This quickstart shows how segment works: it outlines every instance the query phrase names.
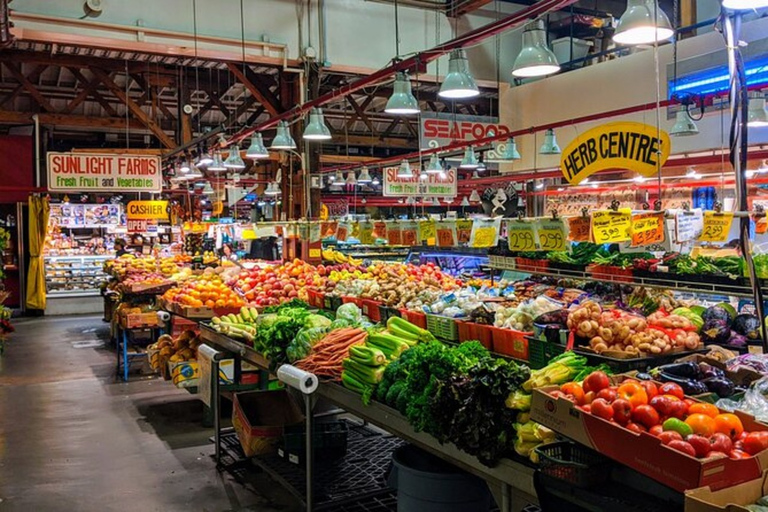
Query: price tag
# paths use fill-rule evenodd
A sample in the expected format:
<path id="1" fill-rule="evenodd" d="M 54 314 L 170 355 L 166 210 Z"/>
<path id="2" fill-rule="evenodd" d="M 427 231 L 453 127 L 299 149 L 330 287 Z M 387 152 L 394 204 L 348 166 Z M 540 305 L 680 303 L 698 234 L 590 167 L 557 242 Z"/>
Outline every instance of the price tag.
<path id="1" fill-rule="evenodd" d="M 318 223 L 311 223 L 309 226 L 309 242 L 317 242 L 321 240 L 321 230 L 322 226 Z"/>
<path id="2" fill-rule="evenodd" d="M 568 240 L 575 242 L 589 242 L 591 239 L 591 221 L 590 217 L 580 216 L 578 217 L 573 217 L 568 219 L 569 228 L 568 233 Z"/>
<path id="3" fill-rule="evenodd" d="M 457 240 L 459 244 L 468 244 L 470 240 L 473 225 L 473 221 L 468 219 L 460 219 L 462 220 L 457 220 L 456 224 Z"/>
<path id="4" fill-rule="evenodd" d="M 509 250 L 514 252 L 525 251 L 534 251 L 537 249 L 536 240 L 535 225 L 529 221 L 511 220 L 506 223 Z"/>
<path id="5" fill-rule="evenodd" d="M 413 246 L 418 244 L 417 228 L 413 227 L 414 228 L 404 228 L 402 231 L 402 244 L 408 246 Z"/>
<path id="6" fill-rule="evenodd" d="M 347 224 L 339 224 L 337 227 L 336 233 L 336 237 L 337 241 L 341 241 L 342 242 L 347 240 L 349 230 Z"/>
<path id="7" fill-rule="evenodd" d="M 382 221 L 378 221 L 373 224 L 373 235 L 374 239 L 387 239 L 387 224 Z"/>
<path id="8" fill-rule="evenodd" d="M 656 213 L 645 213 L 632 216 L 632 223 L 631 232 L 632 234 L 631 247 L 638 247 L 659 244 L 663 242 L 665 238 L 665 221 L 663 212 Z"/>
<path id="9" fill-rule="evenodd" d="M 599 244 L 608 243 L 615 243 L 630 240 L 631 220 L 631 208 L 622 208 L 617 211 L 609 210 L 600 210 L 592 213 L 592 232 L 595 243 Z"/>
<path id="10" fill-rule="evenodd" d="M 369 222 L 359 223 L 359 239 L 361 244 L 366 245 L 374 245 L 373 228 L 373 224 Z"/>
<path id="11" fill-rule="evenodd" d="M 387 227 L 386 236 L 388 245 L 395 246 L 402 245 L 402 232 L 401 228 L 397 225 L 391 225 Z"/>
<path id="12" fill-rule="evenodd" d="M 432 246 L 436 245 L 436 224 L 434 219 L 420 221 L 419 226 L 419 237 L 422 242 L 426 242 L 427 245 Z"/>
<path id="13" fill-rule="evenodd" d="M 328 238 L 333 237 L 336 235 L 338 224 L 337 222 L 321 222 L 321 238 Z"/>
<path id="14" fill-rule="evenodd" d="M 475 248 L 487 248 L 497 246 L 501 223 L 501 218 L 496 219 L 482 220 L 474 220 L 471 232 L 469 246 Z"/>
<path id="15" fill-rule="evenodd" d="M 699 238 L 700 241 L 715 242 L 724 242 L 728 240 L 728 237 L 734 217 L 732 212 L 724 212 L 719 214 L 713 211 L 705 211 L 703 217 L 703 227 L 702 232 Z"/>
<path id="16" fill-rule="evenodd" d="M 703 228 L 703 213 L 701 209 L 694 209 L 688 212 L 681 210 L 677 211 L 675 215 L 675 239 L 677 243 L 689 242 L 698 239 L 702 232 Z"/>
<path id="17" fill-rule="evenodd" d="M 567 233 L 565 224 L 562 219 L 553 219 L 551 220 L 540 220 L 536 228 L 539 246 L 542 251 L 567 251 Z"/>
<path id="18" fill-rule="evenodd" d="M 455 223 L 451 222 L 442 222 L 437 228 L 436 232 L 437 242 L 438 247 L 451 247 L 456 245 L 456 232 Z"/>

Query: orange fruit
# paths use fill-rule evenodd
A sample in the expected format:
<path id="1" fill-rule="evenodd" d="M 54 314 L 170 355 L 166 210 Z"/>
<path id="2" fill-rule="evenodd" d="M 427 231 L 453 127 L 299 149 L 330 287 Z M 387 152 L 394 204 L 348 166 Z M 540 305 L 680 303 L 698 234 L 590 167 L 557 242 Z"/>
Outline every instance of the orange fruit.
<path id="1" fill-rule="evenodd" d="M 226 304 L 225 300 L 219 299 L 215 301 L 215 307 L 224 307 Z"/>
<path id="2" fill-rule="evenodd" d="M 206 307 L 211 308 L 215 307 L 215 302 L 212 300 L 208 300 L 204 303 Z"/>

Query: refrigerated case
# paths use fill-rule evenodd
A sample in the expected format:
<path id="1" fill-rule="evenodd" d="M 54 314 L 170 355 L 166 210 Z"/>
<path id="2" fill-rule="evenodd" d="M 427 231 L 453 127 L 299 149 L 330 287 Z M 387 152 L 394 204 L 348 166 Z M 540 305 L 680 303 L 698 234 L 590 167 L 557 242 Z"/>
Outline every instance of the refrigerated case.
<path id="1" fill-rule="evenodd" d="M 418 264 L 432 263 L 451 275 L 462 279 L 479 278 L 488 278 L 491 274 L 487 249 L 476 249 L 465 247 L 438 247 L 418 246 L 412 248 L 406 260 L 407 263 Z"/>
<path id="2" fill-rule="evenodd" d="M 111 255 L 84 255 L 80 256 L 48 256 L 44 257 L 47 294 L 49 299 L 59 297 L 83 297 L 100 296 L 100 285 L 109 278 L 103 271 L 104 262 L 115 257 Z"/>
<path id="3" fill-rule="evenodd" d="M 6 229 L 10 235 L 10 239 L 6 248 L 0 256 L 0 263 L 3 275 L 2 285 L 6 291 L 10 292 L 10 296 L 4 304 L 13 310 L 24 310 L 25 275 L 26 263 L 24 248 L 25 244 L 23 226 L 26 203 L 8 203 L 0 205 L 0 227 Z"/>

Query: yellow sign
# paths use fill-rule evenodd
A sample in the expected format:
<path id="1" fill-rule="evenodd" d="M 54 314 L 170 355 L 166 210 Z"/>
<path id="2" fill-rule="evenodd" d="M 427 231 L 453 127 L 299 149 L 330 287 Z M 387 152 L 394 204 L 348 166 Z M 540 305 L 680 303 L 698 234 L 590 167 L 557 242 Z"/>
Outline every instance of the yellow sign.
<path id="1" fill-rule="evenodd" d="M 435 220 L 431 219 L 429 220 L 424 220 L 419 223 L 420 239 L 428 245 L 433 247 L 436 243 L 436 225 Z"/>
<path id="2" fill-rule="evenodd" d="M 508 246 L 511 251 L 534 251 L 537 249 L 535 231 L 535 225 L 529 222 L 517 220 L 512 220 L 507 222 L 507 226 Z"/>
<path id="3" fill-rule="evenodd" d="M 718 213 L 713 211 L 705 211 L 703 219 L 703 228 L 701 236 L 699 238 L 700 241 L 715 242 L 727 242 L 733 219 L 733 213 L 729 212 Z"/>
<path id="4" fill-rule="evenodd" d="M 567 181 L 575 186 L 586 178 L 599 171 L 611 169 L 629 169 L 645 176 L 654 176 L 669 157 L 671 145 L 669 136 L 664 130 L 658 131 L 656 127 L 636 122 L 613 122 L 591 129 L 575 138 L 562 153 L 560 168 Z"/>
<path id="5" fill-rule="evenodd" d="M 153 219 L 160 220 L 168 220 L 168 201 L 160 200 L 156 200 L 154 201 L 130 201 L 127 206 L 126 211 L 127 219 L 136 220 L 142 219 L 147 220 Z"/>
<path id="6" fill-rule="evenodd" d="M 539 246 L 542 251 L 563 251 L 567 250 L 567 234 L 565 224 L 562 219 L 553 219 L 549 220 L 540 220 L 537 227 L 537 233 Z"/>
<path id="7" fill-rule="evenodd" d="M 598 244 L 628 241 L 631 237 L 630 232 L 632 223 L 631 218 L 631 208 L 622 208 L 617 211 L 609 210 L 601 210 L 592 212 L 592 230 L 594 242 Z"/>
<path id="8" fill-rule="evenodd" d="M 222 201 L 215 201 L 212 205 L 212 216 L 216 216 L 220 215 L 223 211 L 223 206 L 224 206 Z"/>
<path id="9" fill-rule="evenodd" d="M 329 216 L 329 209 L 327 205 L 326 204 L 322 204 L 321 203 L 319 216 L 320 220 L 324 221 L 328 220 Z"/>
<path id="10" fill-rule="evenodd" d="M 361 244 L 366 245 L 374 245 L 373 228 L 373 224 L 370 222 L 364 222 L 359 224 L 359 239 Z"/>
<path id="11" fill-rule="evenodd" d="M 663 211 L 656 213 L 645 213 L 633 216 L 631 229 L 632 237 L 631 247 L 638 247 L 662 243 L 665 238 L 665 223 Z"/>
<path id="12" fill-rule="evenodd" d="M 568 219 L 569 226 L 568 239 L 574 242 L 589 242 L 591 239 L 591 217 L 581 216 L 579 217 L 573 217 Z"/>
<path id="13" fill-rule="evenodd" d="M 257 236 L 255 230 L 246 228 L 242 230 L 241 236 L 243 240 L 253 240 L 257 239 Z"/>

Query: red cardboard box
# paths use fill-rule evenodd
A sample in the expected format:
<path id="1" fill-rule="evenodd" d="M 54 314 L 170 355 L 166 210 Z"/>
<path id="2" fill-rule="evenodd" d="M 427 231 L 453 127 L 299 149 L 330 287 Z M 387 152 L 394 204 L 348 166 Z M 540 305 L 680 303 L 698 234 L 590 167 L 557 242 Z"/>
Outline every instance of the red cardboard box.
<path id="1" fill-rule="evenodd" d="M 635 433 L 618 425 L 582 411 L 573 403 L 563 398 L 553 398 L 547 393 L 558 389 L 557 385 L 534 390 L 532 398 L 531 419 L 565 436 L 642 473 L 680 492 L 705 486 L 718 490 L 761 477 L 763 468 L 768 468 L 768 450 L 747 459 L 733 460 L 729 458 L 705 459 L 696 459 L 661 444 L 658 438 L 648 433 Z M 759 423 L 751 416 L 736 411 L 747 431 L 768 430 L 768 426 Z"/>

